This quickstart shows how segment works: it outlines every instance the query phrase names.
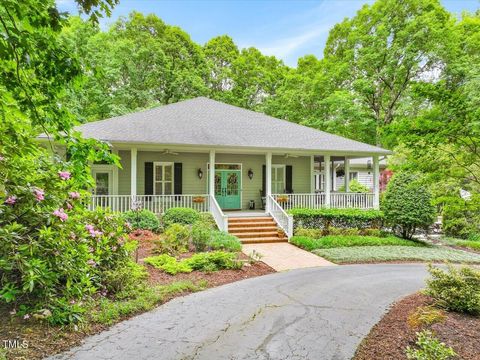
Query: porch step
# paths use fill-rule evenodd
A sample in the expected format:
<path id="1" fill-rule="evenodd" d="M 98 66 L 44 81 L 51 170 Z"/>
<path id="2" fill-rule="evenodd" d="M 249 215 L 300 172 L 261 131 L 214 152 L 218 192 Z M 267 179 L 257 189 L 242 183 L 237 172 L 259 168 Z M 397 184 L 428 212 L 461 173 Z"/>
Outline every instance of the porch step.
<path id="1" fill-rule="evenodd" d="M 278 234 L 278 226 L 272 217 L 264 216 L 260 217 L 246 217 L 228 218 L 228 227 L 229 233 L 238 237 L 242 243 L 248 244 L 258 243 L 287 242 L 287 237 Z"/>

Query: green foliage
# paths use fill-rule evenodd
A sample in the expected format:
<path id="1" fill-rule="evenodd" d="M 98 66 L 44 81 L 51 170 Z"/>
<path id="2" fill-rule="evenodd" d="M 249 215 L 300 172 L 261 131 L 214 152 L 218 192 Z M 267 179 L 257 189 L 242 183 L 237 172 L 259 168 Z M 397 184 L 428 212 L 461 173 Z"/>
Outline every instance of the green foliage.
<path id="1" fill-rule="evenodd" d="M 130 291 L 131 289 L 135 289 L 142 280 L 145 280 L 148 275 L 144 267 L 132 261 L 131 261 L 123 266 L 113 269 L 105 271 L 104 277 L 104 282 L 107 292 L 113 294 L 117 294 L 118 297 L 120 293 Z"/>
<path id="2" fill-rule="evenodd" d="M 167 254 L 162 254 L 157 256 L 145 258 L 144 262 L 157 268 L 162 270 L 171 275 L 175 275 L 178 273 L 190 273 L 193 269 L 189 265 L 189 264 L 184 261 L 179 261 L 174 257 Z"/>
<path id="3" fill-rule="evenodd" d="M 188 273 L 194 270 L 209 272 L 227 269 L 240 269 L 242 266 L 242 262 L 237 259 L 237 254 L 228 252 L 218 251 L 197 253 L 188 258 L 179 261 L 175 258 L 166 254 L 147 258 L 143 261 L 148 264 L 162 270 L 171 275 L 174 275 L 180 272 Z"/>
<path id="4" fill-rule="evenodd" d="M 301 227 L 299 228 L 320 229 L 327 235 L 331 227 L 342 228 L 351 228 L 360 229 L 373 228 L 380 229 L 383 222 L 383 212 L 376 210 L 346 209 L 306 209 L 299 208 L 288 211 L 294 218 L 294 224 L 295 228 Z"/>
<path id="5" fill-rule="evenodd" d="M 210 238 L 208 242 L 208 247 L 213 250 L 223 250 L 232 252 L 236 252 L 241 251 L 241 243 L 239 239 L 235 236 L 222 231 L 211 231 Z"/>
<path id="6" fill-rule="evenodd" d="M 450 249 L 445 247 L 437 246 L 399 246 L 392 245 L 388 246 L 357 246 L 322 249 L 313 250 L 314 253 L 335 263 L 362 263 L 392 261 L 412 261 L 435 262 L 443 262 L 448 261 L 454 263 L 469 263 L 480 264 L 480 255 L 459 250 Z"/>
<path id="7" fill-rule="evenodd" d="M 427 281 L 427 286 L 425 293 L 431 296 L 436 300 L 437 304 L 449 310 L 468 313 L 475 315 L 480 315 L 480 270 L 470 267 L 462 267 L 458 269 L 453 266 L 449 265 L 447 272 L 441 269 L 430 265 L 428 269 L 431 276 Z"/>
<path id="8" fill-rule="evenodd" d="M 409 346 L 406 350 L 406 354 L 408 359 L 417 360 L 445 360 L 452 359 L 457 356 L 452 348 L 447 346 L 443 343 L 438 340 L 431 331 L 425 330 L 424 331 L 417 333 L 416 349 L 412 348 Z"/>
<path id="9" fill-rule="evenodd" d="M 480 237 L 480 195 L 475 195 L 469 200 L 465 200 L 459 197 L 444 197 L 440 199 L 443 203 L 443 209 L 442 213 L 443 217 L 442 222 L 442 228 L 446 235 L 467 239 L 468 238 L 473 239 L 477 236 Z"/>
<path id="10" fill-rule="evenodd" d="M 173 255 L 183 252 L 187 252 L 191 232 L 188 226 L 177 223 L 173 223 L 166 228 L 163 236 L 156 242 L 156 251 L 162 253 L 167 253 Z"/>
<path id="11" fill-rule="evenodd" d="M 294 236 L 290 239 L 291 243 L 304 249 L 310 251 L 317 249 L 322 249 L 342 247 L 365 246 L 426 246 L 426 244 L 419 242 L 401 239 L 393 236 L 385 237 L 361 236 L 337 236 L 332 235 L 316 238 L 312 238 L 305 236 Z"/>
<path id="12" fill-rule="evenodd" d="M 165 225 L 168 226 L 175 223 L 177 224 L 190 225 L 194 224 L 196 221 L 200 220 L 200 213 L 194 209 L 177 207 L 178 208 L 171 208 L 165 211 L 162 219 Z"/>
<path id="13" fill-rule="evenodd" d="M 443 237 L 440 241 L 445 244 L 450 245 L 467 248 L 475 250 L 480 250 L 480 241 L 478 240 L 466 240 L 447 237 Z"/>
<path id="14" fill-rule="evenodd" d="M 237 254 L 235 253 L 219 251 L 210 252 L 198 253 L 187 259 L 183 261 L 188 264 L 188 266 L 194 270 L 204 271 L 208 272 L 221 270 L 226 269 L 240 269 L 242 266 L 242 262 L 237 258 Z"/>
<path id="15" fill-rule="evenodd" d="M 132 230 L 136 230 L 140 229 L 143 230 L 149 230 L 154 232 L 158 231 L 160 226 L 160 222 L 157 216 L 152 212 L 146 209 L 139 209 L 137 210 L 130 210 L 123 214 L 124 219 L 130 226 Z"/>
<path id="16" fill-rule="evenodd" d="M 356 179 L 352 179 L 349 184 L 349 192 L 360 193 L 369 193 L 370 191 L 370 189 L 366 186 L 362 184 Z M 344 192 L 345 190 L 345 186 L 343 185 L 339 187 L 338 191 L 340 192 Z"/>
<path id="17" fill-rule="evenodd" d="M 426 228 L 433 223 L 436 214 L 435 209 L 432 203 L 431 195 L 429 191 L 418 176 L 408 173 L 400 173 L 393 176 L 388 185 L 383 198 L 382 206 L 385 216 L 386 221 L 392 226 L 392 230 L 400 236 L 410 240 L 418 228 Z"/>
<path id="18" fill-rule="evenodd" d="M 107 298 L 101 298 L 98 303 L 94 303 L 90 309 L 89 318 L 92 322 L 101 324 L 110 325 L 119 320 L 128 316 L 136 314 L 153 309 L 157 305 L 178 294 L 183 294 L 186 292 L 195 292 L 205 289 L 205 284 L 194 284 L 190 282 L 181 281 L 166 285 L 148 286 L 144 283 L 133 291 L 128 291 L 126 294 L 120 293 L 120 298 L 111 299 Z"/>
<path id="19" fill-rule="evenodd" d="M 199 221 L 192 225 L 191 233 L 192 243 L 195 248 L 195 251 L 198 252 L 205 251 L 212 232 L 211 227 L 203 222 Z"/>

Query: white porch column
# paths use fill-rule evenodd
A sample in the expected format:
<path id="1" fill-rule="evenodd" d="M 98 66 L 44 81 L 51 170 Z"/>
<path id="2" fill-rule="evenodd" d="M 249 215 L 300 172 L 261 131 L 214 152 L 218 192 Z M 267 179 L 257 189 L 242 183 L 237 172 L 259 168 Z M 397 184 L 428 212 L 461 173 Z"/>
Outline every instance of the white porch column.
<path id="1" fill-rule="evenodd" d="M 210 194 L 214 195 L 215 191 L 215 150 L 210 150 L 209 157 L 209 185 L 208 183 L 209 194 Z"/>
<path id="2" fill-rule="evenodd" d="M 349 192 L 349 185 L 350 179 L 349 181 L 350 175 L 350 162 L 348 157 L 345 157 L 344 164 L 344 184 L 345 192 Z"/>
<path id="3" fill-rule="evenodd" d="M 332 183 L 331 166 L 330 155 L 324 155 L 324 161 L 325 191 L 325 205 L 326 207 L 330 207 L 330 203 L 331 183 Z"/>
<path id="4" fill-rule="evenodd" d="M 131 188 L 130 192 L 131 192 L 132 201 L 134 201 L 137 194 L 137 148 L 131 148 Z"/>
<path id="5" fill-rule="evenodd" d="M 374 155 L 376 156 L 373 156 L 373 184 L 374 196 L 374 200 L 373 204 L 375 210 L 380 208 L 380 197 L 379 176 L 379 159 L 378 155 Z"/>
<path id="6" fill-rule="evenodd" d="M 315 180 L 314 159 L 314 155 L 311 155 L 310 158 L 310 192 L 313 193 L 315 192 Z"/>
<path id="7" fill-rule="evenodd" d="M 268 198 L 271 194 L 271 185 L 272 159 L 272 154 L 273 153 L 270 152 L 266 153 L 266 173 L 265 184 L 266 190 L 265 188 L 266 204 L 266 210 L 267 214 L 270 211 Z"/>

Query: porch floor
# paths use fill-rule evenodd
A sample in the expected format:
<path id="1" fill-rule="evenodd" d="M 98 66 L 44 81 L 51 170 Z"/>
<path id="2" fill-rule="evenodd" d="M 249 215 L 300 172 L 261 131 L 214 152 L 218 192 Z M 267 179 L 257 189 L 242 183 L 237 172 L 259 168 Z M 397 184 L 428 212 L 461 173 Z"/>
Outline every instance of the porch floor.
<path id="1" fill-rule="evenodd" d="M 266 210 L 238 210 L 236 211 L 223 211 L 226 216 L 231 218 L 232 217 L 263 217 L 268 216 L 265 211 Z"/>

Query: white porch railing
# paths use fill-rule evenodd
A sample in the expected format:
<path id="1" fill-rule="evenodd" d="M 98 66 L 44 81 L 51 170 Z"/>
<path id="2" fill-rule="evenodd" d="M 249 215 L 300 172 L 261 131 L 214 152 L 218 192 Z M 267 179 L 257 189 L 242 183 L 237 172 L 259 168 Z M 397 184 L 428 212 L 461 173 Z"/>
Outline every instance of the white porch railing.
<path id="1" fill-rule="evenodd" d="M 330 207 L 335 208 L 349 208 L 370 209 L 374 208 L 374 193 L 331 193 L 330 202 Z"/>
<path id="2" fill-rule="evenodd" d="M 273 217 L 276 222 L 283 230 L 286 234 L 289 240 L 293 235 L 293 216 L 289 215 L 285 211 L 275 199 L 272 195 L 268 195 L 266 201 L 267 199 L 267 207 L 269 214 Z"/>
<path id="3" fill-rule="evenodd" d="M 326 207 L 326 193 L 303 193 L 301 194 L 276 194 L 272 195 L 285 211 L 295 208 L 303 208 L 318 209 Z M 348 193 L 332 192 L 330 195 L 330 208 L 349 208 L 370 209 L 374 208 L 374 193 Z"/>
<path id="4" fill-rule="evenodd" d="M 226 232 L 228 231 L 228 217 L 224 214 L 217 201 L 213 195 L 209 195 L 210 212 L 215 220 L 216 223 L 219 229 Z"/>
<path id="5" fill-rule="evenodd" d="M 189 195 L 139 195 L 135 196 L 127 195 L 92 195 L 90 201 L 87 205 L 89 210 L 93 210 L 98 207 L 109 208 L 113 211 L 124 212 L 131 210 L 133 207 L 146 209 L 160 215 L 170 208 L 177 207 L 185 207 L 192 208 L 200 212 L 208 212 L 210 208 L 209 203 L 209 195 Z"/>

